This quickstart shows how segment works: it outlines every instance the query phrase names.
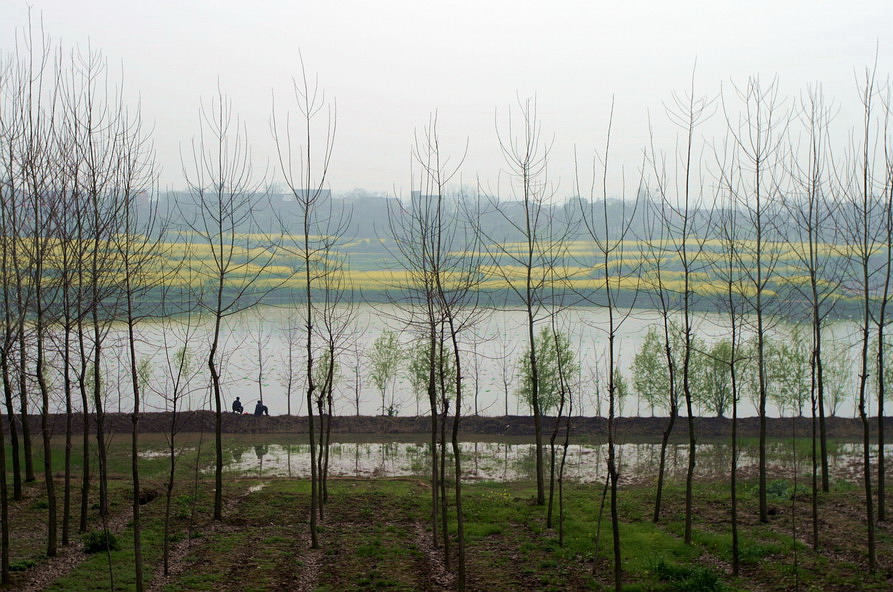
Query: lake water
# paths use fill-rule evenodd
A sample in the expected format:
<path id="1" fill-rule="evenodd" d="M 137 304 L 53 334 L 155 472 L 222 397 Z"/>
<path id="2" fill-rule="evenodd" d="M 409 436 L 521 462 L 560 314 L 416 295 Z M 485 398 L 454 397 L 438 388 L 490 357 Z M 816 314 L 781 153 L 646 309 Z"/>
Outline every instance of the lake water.
<path id="1" fill-rule="evenodd" d="M 250 412 L 261 395 L 271 414 L 305 414 L 302 338 L 299 318 L 290 309 L 265 306 L 227 318 L 223 334 L 222 374 L 226 409 L 237 395 Z M 465 403 L 463 412 L 493 415 L 529 413 L 514 394 L 517 384 L 517 361 L 526 347 L 524 310 L 487 311 L 464 340 Z M 595 391 L 595 376 L 606 377 L 607 311 L 593 307 L 578 307 L 563 311 L 558 323 L 561 330 L 567 332 L 581 366 L 581 385 L 575 404 L 575 414 L 592 416 L 607 413 L 606 393 Z M 360 359 L 359 414 L 374 415 L 381 413 L 381 396 L 371 382 L 364 354 L 384 330 L 397 331 L 406 350 L 418 346 L 418 337 L 404 328 L 409 314 L 395 305 L 363 304 L 358 307 L 355 338 Z M 170 392 L 165 352 L 172 354 L 183 346 L 182 329 L 155 321 L 144 321 L 139 327 L 141 357 L 148 359 L 151 372 L 146 397 L 147 410 L 164 410 L 170 406 L 161 394 Z M 118 361 L 126 359 L 123 327 L 113 327 L 105 350 L 107 405 L 109 411 L 128 411 L 132 406 L 125 367 Z M 204 319 L 196 328 L 189 345 L 193 364 L 198 371 L 181 408 L 210 408 L 206 359 L 211 331 L 210 319 Z M 637 310 L 622 325 L 618 334 L 618 363 L 629 379 L 629 367 L 649 326 L 661 322 L 657 311 Z M 339 356 L 340 377 L 336 384 L 335 414 L 357 414 L 355 370 L 358 358 L 353 348 Z M 402 415 L 426 414 L 425 401 L 418 401 L 403 371 L 393 386 L 394 399 Z M 694 330 L 709 343 L 727 335 L 724 315 L 697 313 Z M 290 327 L 294 357 L 295 378 L 291 398 L 287 397 L 286 378 Z M 633 395 L 623 404 L 622 415 L 650 415 L 650 410 L 639 404 Z M 850 342 L 854 325 L 843 321 L 831 327 L 835 335 Z M 744 399 L 740 412 L 741 416 L 755 415 L 754 405 Z M 503 384 L 503 367 L 507 368 L 510 380 L 508 397 Z M 852 416 L 853 403 L 844 404 L 838 414 Z M 770 415 L 778 415 L 778 410 L 770 408 Z"/>

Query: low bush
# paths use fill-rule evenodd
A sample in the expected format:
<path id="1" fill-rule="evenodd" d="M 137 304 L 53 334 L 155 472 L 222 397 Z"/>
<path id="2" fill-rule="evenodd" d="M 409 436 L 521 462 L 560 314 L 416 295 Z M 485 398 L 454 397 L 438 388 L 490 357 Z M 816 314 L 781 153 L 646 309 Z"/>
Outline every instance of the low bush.
<path id="1" fill-rule="evenodd" d="M 115 551 L 121 549 L 116 536 L 112 533 L 108 533 L 101 530 L 93 530 L 82 535 L 82 541 L 85 553 L 95 553 L 103 551 Z"/>

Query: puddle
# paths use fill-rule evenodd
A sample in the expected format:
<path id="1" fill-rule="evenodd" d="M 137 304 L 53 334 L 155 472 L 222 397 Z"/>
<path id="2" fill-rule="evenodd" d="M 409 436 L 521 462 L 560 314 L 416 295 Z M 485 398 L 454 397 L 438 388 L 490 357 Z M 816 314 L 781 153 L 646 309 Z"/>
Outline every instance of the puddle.
<path id="1" fill-rule="evenodd" d="M 151 449 L 138 452 L 138 456 L 143 459 L 169 458 L 171 452 L 167 449 L 157 450 L 159 449 Z M 190 447 L 186 447 L 184 448 L 177 448 L 175 453 L 177 458 L 186 453 L 194 453 L 196 448 Z"/>
<path id="2" fill-rule="evenodd" d="M 329 474 L 333 476 L 369 478 L 384 477 L 410 477 L 427 478 L 431 471 L 430 444 L 390 442 L 386 443 L 333 443 L 330 447 Z M 490 442 L 467 442 L 460 444 L 463 478 L 467 481 L 516 481 L 534 479 L 535 449 L 533 444 Z M 310 477 L 309 445 L 266 445 L 231 448 L 225 459 L 225 472 L 261 477 Z M 660 445 L 653 443 L 627 444 L 616 445 L 616 456 L 622 483 L 636 483 L 656 478 L 659 462 Z M 573 444 L 568 447 L 565 471 L 566 479 L 582 483 L 599 482 L 605 480 L 607 448 L 604 444 Z M 726 444 L 698 444 L 696 475 L 700 477 L 721 476 L 728 472 L 730 464 L 730 447 Z M 833 477 L 853 480 L 861 475 L 861 444 L 839 444 L 829 456 L 829 463 Z M 684 476 L 687 466 L 688 444 L 671 444 L 667 451 L 666 468 L 669 478 Z M 770 470 L 789 473 L 793 463 L 790 448 L 782 443 L 773 443 L 767 448 Z M 757 467 L 757 448 L 749 446 L 739 450 L 738 466 L 742 472 Z M 810 457 L 803 455 L 797 458 L 799 473 L 809 473 Z M 452 476 L 454 469 L 449 445 L 447 471 Z M 544 462 L 549 466 L 549 448 L 544 447 Z M 885 447 L 887 455 L 893 454 L 893 444 Z M 872 454 L 876 457 L 878 447 L 874 445 Z M 561 448 L 556 448 L 556 456 L 560 458 Z"/>

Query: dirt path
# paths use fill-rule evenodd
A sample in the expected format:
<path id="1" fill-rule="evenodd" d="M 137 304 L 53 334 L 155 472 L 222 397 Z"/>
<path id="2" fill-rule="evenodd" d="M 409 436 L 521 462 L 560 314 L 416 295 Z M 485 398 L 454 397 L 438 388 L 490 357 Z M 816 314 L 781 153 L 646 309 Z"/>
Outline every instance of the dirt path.
<path id="1" fill-rule="evenodd" d="M 425 529 L 421 523 L 415 523 L 415 545 L 422 553 L 426 561 L 425 575 L 430 585 L 424 589 L 435 591 L 445 591 L 456 590 L 456 578 L 455 574 L 447 570 L 444 560 L 442 549 L 434 546 L 431 535 Z"/>
<path id="2" fill-rule="evenodd" d="M 159 592 L 181 574 L 189 564 L 186 559 L 193 546 L 193 539 L 188 536 L 169 547 L 169 573 L 165 577 L 163 561 L 159 561 L 153 573 L 150 586 L 148 592 Z M 262 483 L 249 489 L 246 493 L 235 497 L 225 498 L 223 508 L 224 516 L 232 514 L 240 503 L 253 492 L 261 488 L 266 484 Z M 223 521 L 213 521 L 209 524 L 201 527 L 203 537 L 223 532 L 235 531 L 239 528 L 228 524 Z M 196 526 L 196 531 L 200 527 Z M 163 498 L 159 497 L 163 502 Z"/>
<path id="3" fill-rule="evenodd" d="M 317 587 L 324 553 L 323 549 L 312 549 L 309 534 L 304 533 L 296 542 L 296 546 L 300 546 L 301 551 L 291 560 L 284 563 L 288 566 L 281 573 L 287 574 L 285 579 L 279 582 L 275 589 L 284 591 L 313 592 Z"/>
<path id="4" fill-rule="evenodd" d="M 20 584 L 19 592 L 39 592 L 44 590 L 60 578 L 68 574 L 91 555 L 84 552 L 83 547 L 79 542 L 75 542 L 66 547 L 60 547 L 57 555 L 28 570 L 26 578 Z M 132 512 L 124 511 L 108 519 L 108 528 L 111 533 L 116 534 L 123 530 L 132 518 Z"/>

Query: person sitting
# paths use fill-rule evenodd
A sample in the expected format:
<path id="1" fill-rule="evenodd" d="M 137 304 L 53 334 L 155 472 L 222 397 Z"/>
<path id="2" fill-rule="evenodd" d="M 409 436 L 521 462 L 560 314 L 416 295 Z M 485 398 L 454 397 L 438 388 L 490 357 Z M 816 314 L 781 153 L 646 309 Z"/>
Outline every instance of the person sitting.
<path id="1" fill-rule="evenodd" d="M 235 413 L 242 414 L 244 410 L 241 402 L 239 397 L 237 396 L 235 400 L 233 401 L 232 406 L 232 411 Z"/>
<path id="2" fill-rule="evenodd" d="M 262 401 L 258 399 L 254 412 L 255 416 L 269 415 L 267 406 L 263 405 Z"/>

